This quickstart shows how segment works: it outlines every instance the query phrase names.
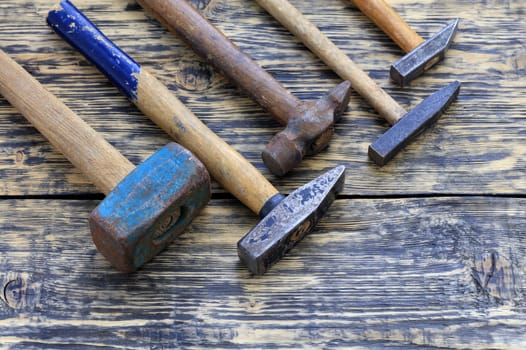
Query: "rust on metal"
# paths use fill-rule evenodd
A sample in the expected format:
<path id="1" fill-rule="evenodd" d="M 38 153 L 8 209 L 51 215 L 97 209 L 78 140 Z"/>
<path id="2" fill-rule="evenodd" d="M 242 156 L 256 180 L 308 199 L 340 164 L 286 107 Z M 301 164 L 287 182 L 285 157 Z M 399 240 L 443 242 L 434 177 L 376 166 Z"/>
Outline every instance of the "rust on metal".
<path id="1" fill-rule="evenodd" d="M 332 135 L 333 124 L 345 110 L 349 102 L 351 90 L 350 82 L 346 81 L 336 87 L 318 101 L 302 101 L 293 95 L 264 69 L 240 49 L 201 14 L 187 0 L 138 0 L 140 5 L 170 30 L 179 36 L 200 56 L 233 81 L 266 110 L 281 124 L 288 126 L 270 141 L 262 155 L 264 163 L 272 173 L 279 176 L 283 175 L 299 164 L 305 155 L 315 154 L 326 148 Z"/>
<path id="2" fill-rule="evenodd" d="M 343 189 L 345 178 L 345 166 L 338 166 L 328 171 L 296 190 L 276 204 L 261 221 L 244 236 L 238 243 L 238 254 L 242 260 L 254 274 L 263 274 L 273 264 L 279 260 L 296 244 L 312 231 L 319 221 L 325 214 L 339 192 Z"/>

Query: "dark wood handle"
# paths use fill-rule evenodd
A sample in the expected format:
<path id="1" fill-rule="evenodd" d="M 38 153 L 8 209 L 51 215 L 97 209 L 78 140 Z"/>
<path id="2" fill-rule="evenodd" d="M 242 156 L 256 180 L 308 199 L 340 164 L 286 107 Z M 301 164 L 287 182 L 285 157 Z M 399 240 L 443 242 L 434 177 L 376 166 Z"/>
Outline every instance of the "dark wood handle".
<path id="1" fill-rule="evenodd" d="M 107 38 L 94 24 L 69 2 L 61 2 L 62 9 L 52 11 L 48 14 L 47 21 L 54 30 L 92 62 L 111 80 L 151 119 L 178 142 L 197 156 L 205 165 L 210 173 L 218 182 L 252 210 L 258 214 L 269 199 L 279 193 L 255 167 L 205 125 L 163 84 L 144 69 L 121 49 Z"/>
<path id="2" fill-rule="evenodd" d="M 50 143 L 62 153 L 94 183 L 98 189 L 107 194 L 135 168 L 133 164 L 55 96 L 49 92 L 34 78 L 4 52 L 0 49 L 0 93 L 21 113 L 48 139 Z"/>
<path id="3" fill-rule="evenodd" d="M 408 53 L 424 42 L 424 39 L 413 30 L 398 14 L 385 0 L 352 0 L 357 7 L 366 15 L 394 41 L 404 52 Z"/>
<path id="4" fill-rule="evenodd" d="M 235 82 L 253 99 L 273 115 L 275 119 L 283 125 L 287 124 L 289 118 L 296 110 L 300 106 L 301 102 L 249 56 L 244 53 L 231 41 L 204 17 L 186 0 L 138 0 L 139 4 L 150 14 L 160 21 L 164 26 L 182 38 L 199 55 L 204 58 L 216 68 Z"/>

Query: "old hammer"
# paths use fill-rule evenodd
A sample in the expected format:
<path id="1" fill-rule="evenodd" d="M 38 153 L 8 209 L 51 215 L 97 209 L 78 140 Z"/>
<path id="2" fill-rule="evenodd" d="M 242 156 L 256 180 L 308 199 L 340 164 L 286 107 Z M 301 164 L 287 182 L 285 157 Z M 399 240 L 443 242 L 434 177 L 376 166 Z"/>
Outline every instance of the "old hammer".
<path id="1" fill-rule="evenodd" d="M 262 220 L 238 242 L 238 253 L 241 259 L 254 274 L 262 274 L 307 234 L 311 231 L 327 210 L 343 187 L 345 167 L 339 166 L 326 172 L 310 182 L 294 191 L 286 197 L 278 192 L 259 171 L 250 164 L 247 160 L 207 127 L 165 86 L 112 42 L 69 1 L 62 1 L 60 9 L 49 12 L 47 19 L 49 25 L 62 37 L 92 62 L 141 110 L 172 137 L 196 154 L 199 159 L 206 165 L 210 173 L 219 183 L 253 211 L 261 216 Z"/>
<path id="2" fill-rule="evenodd" d="M 168 28 L 179 35 L 199 55 L 204 58 L 248 93 L 248 95 L 265 109 L 280 123 L 287 126 L 284 130 L 275 135 L 266 147 L 262 154 L 263 161 L 272 173 L 279 176 L 283 175 L 299 164 L 305 155 L 315 154 L 326 148 L 333 133 L 333 125 L 340 117 L 348 105 L 350 94 L 350 83 L 346 81 L 333 88 L 328 94 L 316 101 L 300 101 L 249 56 L 241 51 L 238 47 L 202 15 L 187 0 L 139 0 L 138 3 Z"/>
<path id="3" fill-rule="evenodd" d="M 372 105 L 375 110 L 393 126 L 369 147 L 369 156 L 379 165 L 384 165 L 424 130 L 433 124 L 458 95 L 461 84 L 457 81 L 453 82 L 428 97 L 409 113 L 395 101 L 383 90 L 341 50 L 298 10 L 286 0 L 255 0 L 267 11 L 300 40 L 342 78 L 351 81 L 353 88 Z"/>
<path id="4" fill-rule="evenodd" d="M 171 143 L 162 148 L 136 167 L 87 124 L 5 53 L 0 49 L 0 93 L 16 108 L 59 150 L 77 167 L 92 180 L 97 187 L 107 196 L 88 217 L 94 243 L 102 254 L 117 269 L 123 272 L 132 272 L 149 260 L 170 243 L 182 231 L 210 200 L 210 178 L 203 164 L 186 149 L 175 143 Z"/>
<path id="5" fill-rule="evenodd" d="M 409 26 L 395 10 L 384 0 L 352 0 L 353 3 L 365 14 L 407 54 L 402 58 L 391 66 L 390 73 L 392 79 L 402 86 L 405 85 L 431 67 L 442 59 L 451 44 L 457 28 L 459 19 L 455 19 L 449 24 L 426 41 Z"/>

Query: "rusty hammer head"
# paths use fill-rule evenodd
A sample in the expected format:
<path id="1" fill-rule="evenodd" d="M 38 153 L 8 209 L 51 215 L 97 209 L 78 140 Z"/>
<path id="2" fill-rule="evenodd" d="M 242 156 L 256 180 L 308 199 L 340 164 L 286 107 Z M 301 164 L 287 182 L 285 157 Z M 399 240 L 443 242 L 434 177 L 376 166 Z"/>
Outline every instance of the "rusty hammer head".
<path id="1" fill-rule="evenodd" d="M 94 242 L 98 249 L 115 268 L 123 272 L 132 272 L 156 255 L 178 236 L 208 202 L 211 194 L 209 175 L 203 164 L 190 152 L 176 143 L 169 143 L 151 156 L 138 166 L 116 186 L 90 215 L 89 222 Z"/>
<path id="2" fill-rule="evenodd" d="M 261 211 L 262 220 L 243 237 L 238 243 L 238 254 L 240 258 L 254 274 L 262 274 L 274 263 L 278 260 L 307 234 L 311 232 L 327 211 L 339 192 L 343 189 L 344 183 L 345 166 L 338 166 L 326 172 L 310 182 L 296 190 L 286 197 L 279 194 L 268 201 Z"/>
<path id="3" fill-rule="evenodd" d="M 330 90 L 328 94 L 316 101 L 308 101 L 302 102 L 288 120 L 286 128 L 275 135 L 267 145 L 265 149 L 262 153 L 262 158 L 265 164 L 274 175 L 282 176 L 299 164 L 305 155 L 310 155 L 318 153 L 322 150 L 327 147 L 334 131 L 334 123 L 337 122 L 347 107 L 350 99 L 351 91 L 351 82 L 345 81 Z"/>
<path id="4" fill-rule="evenodd" d="M 443 58 L 450 45 L 458 27 L 459 19 L 456 19 L 440 31 L 414 49 L 398 61 L 391 66 L 390 73 L 392 79 L 400 85 L 403 86 L 420 75 Z"/>
<path id="5" fill-rule="evenodd" d="M 279 82 L 248 55 L 240 49 L 186 0 L 138 0 L 140 5 L 169 29 L 179 35 L 198 54 L 232 80 L 282 124 L 287 128 L 275 136 L 263 152 L 262 157 L 265 164 L 274 175 L 282 176 L 301 162 L 304 156 L 317 153 L 326 147 L 333 133 L 333 124 L 340 116 L 348 104 L 350 92 L 350 82 L 344 82 L 330 92 L 329 95 L 316 102 L 310 101 L 303 102 L 294 96 Z"/>
<path id="6" fill-rule="evenodd" d="M 456 81 L 451 83 L 447 86 L 437 91 L 428 97 L 398 121 L 385 133 L 376 141 L 369 146 L 369 155 L 373 161 L 380 166 L 384 165 L 423 131 L 433 125 L 441 115 L 456 98 L 460 89 L 460 82 Z"/>

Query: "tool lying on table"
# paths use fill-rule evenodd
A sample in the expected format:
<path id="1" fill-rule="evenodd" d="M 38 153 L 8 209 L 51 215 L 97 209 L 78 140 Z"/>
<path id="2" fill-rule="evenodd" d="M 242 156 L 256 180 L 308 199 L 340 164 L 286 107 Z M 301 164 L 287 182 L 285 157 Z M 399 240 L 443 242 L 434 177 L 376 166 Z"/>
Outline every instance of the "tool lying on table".
<path id="1" fill-rule="evenodd" d="M 130 272 L 135 270 L 158 253 L 182 231 L 208 202 L 210 198 L 210 178 L 203 164 L 187 150 L 175 143 L 171 143 L 162 148 L 136 167 L 79 117 L 40 84 L 27 72 L 0 49 L 0 93 L 16 108 L 60 151 L 77 167 L 93 181 L 97 187 L 107 196 L 90 215 L 89 222 L 94 242 L 98 249 L 110 262 L 115 268 L 123 272 Z"/>
<path id="2" fill-rule="evenodd" d="M 342 78 L 351 81 L 353 88 L 371 104 L 379 114 L 387 120 L 393 126 L 369 147 L 369 156 L 379 165 L 384 165 L 426 128 L 432 125 L 457 96 L 460 88 L 460 83 L 456 81 L 436 92 L 427 98 L 411 111 L 407 112 L 383 90 L 341 50 L 333 43 L 313 24 L 298 10 L 286 0 L 255 0 L 266 10 L 300 40 Z"/>
<path id="3" fill-rule="evenodd" d="M 443 58 L 451 43 L 458 26 L 459 19 L 454 20 L 440 31 L 431 37 L 426 41 L 409 26 L 393 8 L 384 0 L 352 0 L 353 3 L 365 14 L 407 54 L 401 59 L 391 66 L 390 74 L 392 79 L 402 86 L 405 85 L 438 62 Z"/>
<path id="4" fill-rule="evenodd" d="M 182 37 L 195 51 L 247 92 L 250 97 L 271 113 L 278 122 L 287 127 L 275 135 L 262 154 L 263 161 L 272 173 L 282 176 L 299 164 L 305 155 L 315 154 L 326 148 L 333 133 L 333 125 L 340 117 L 347 107 L 351 91 L 349 82 L 343 82 L 317 101 L 301 101 L 293 95 L 275 79 L 240 49 L 185 0 L 141 0 L 137 2 L 169 29 Z"/>
<path id="5" fill-rule="evenodd" d="M 261 216 L 262 220 L 238 242 L 238 253 L 241 259 L 254 274 L 262 274 L 307 234 L 311 231 L 327 210 L 343 187 L 345 167 L 339 166 L 330 170 L 296 190 L 286 197 L 278 192 L 252 164 L 209 129 L 164 85 L 144 69 L 113 43 L 77 9 L 68 1 L 63 1 L 59 10 L 50 11 L 47 18 L 48 24 L 61 36 L 90 60 L 126 94 L 131 101 L 165 131 L 198 156 L 219 183 L 253 211 Z"/>

